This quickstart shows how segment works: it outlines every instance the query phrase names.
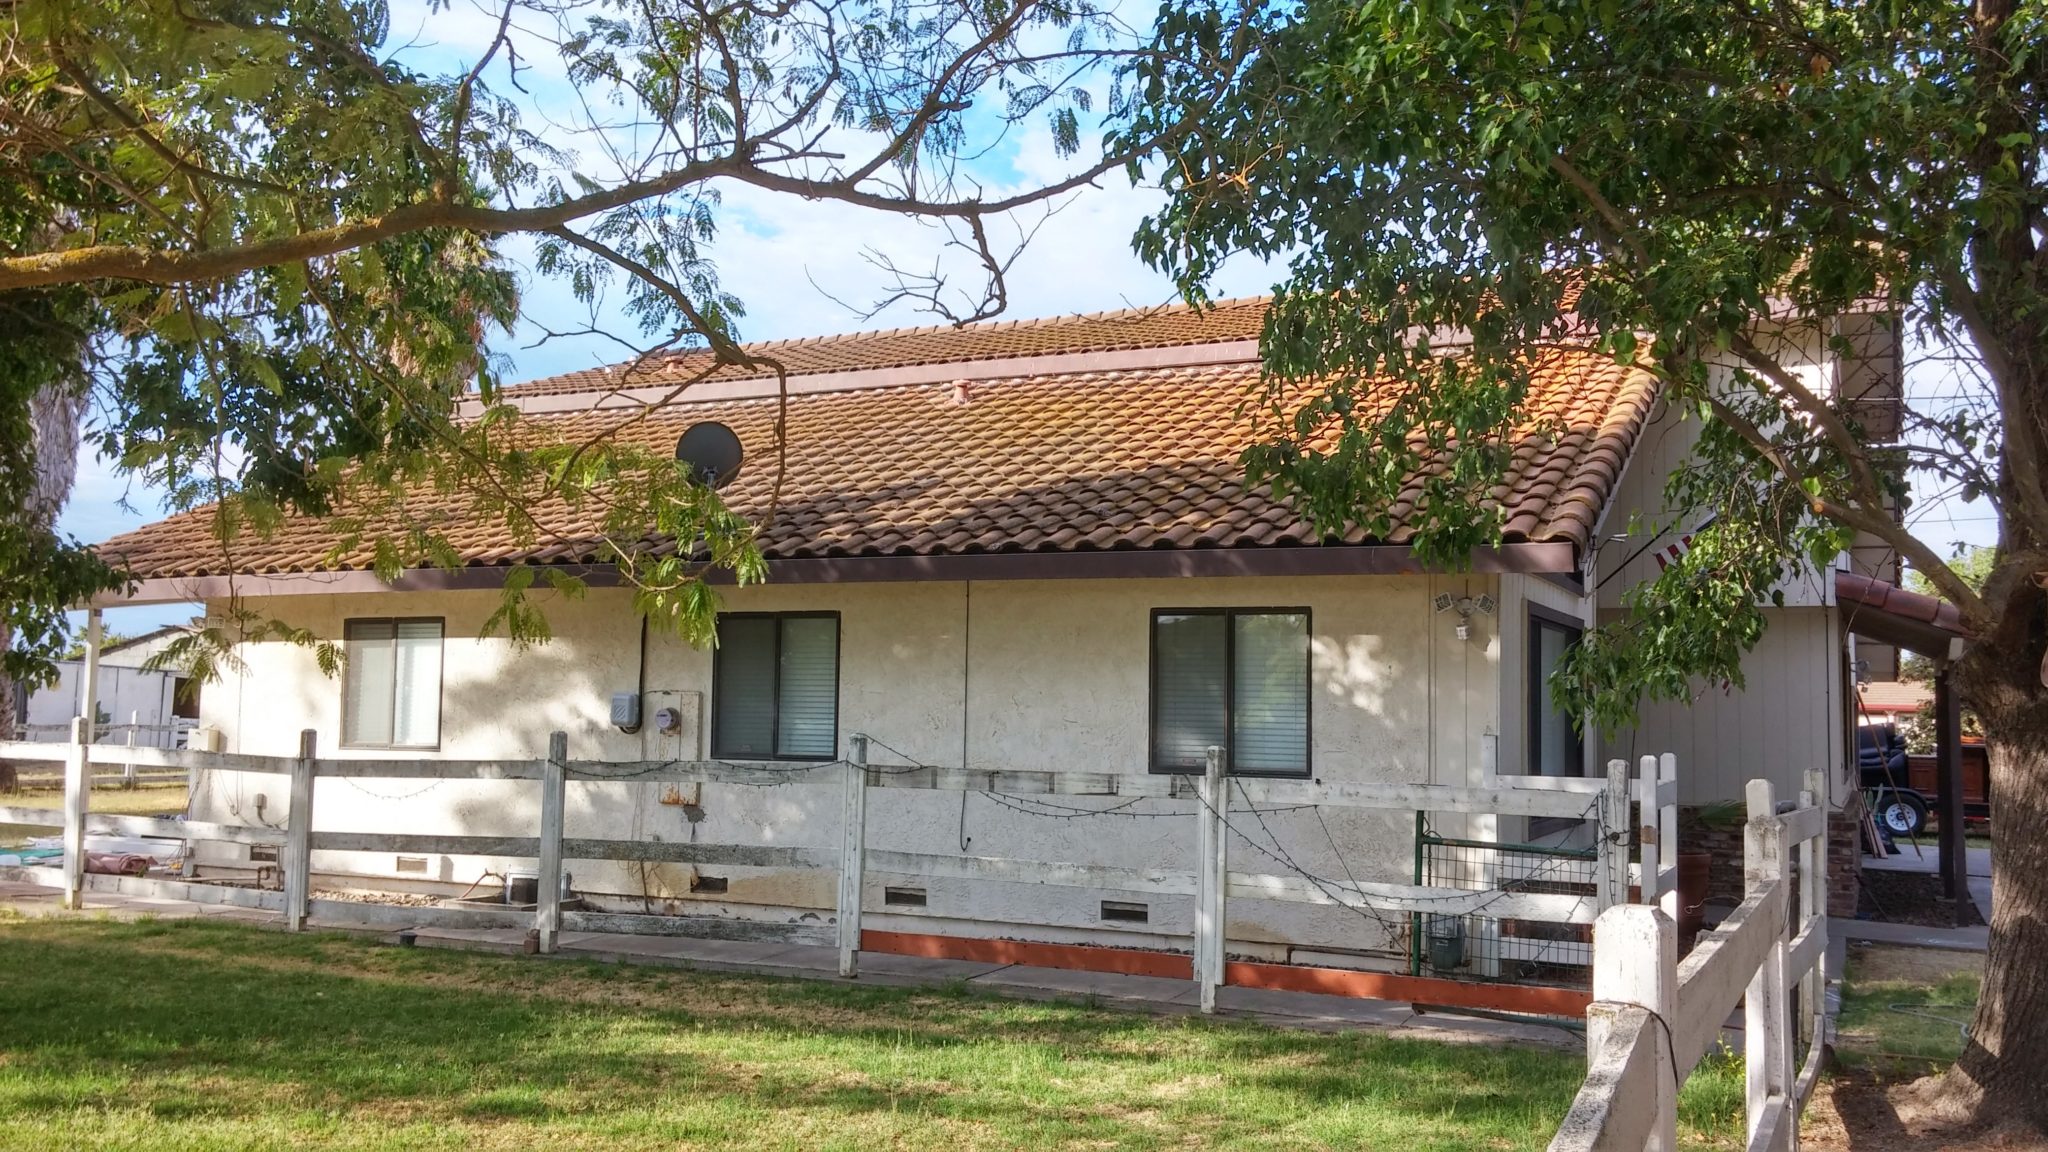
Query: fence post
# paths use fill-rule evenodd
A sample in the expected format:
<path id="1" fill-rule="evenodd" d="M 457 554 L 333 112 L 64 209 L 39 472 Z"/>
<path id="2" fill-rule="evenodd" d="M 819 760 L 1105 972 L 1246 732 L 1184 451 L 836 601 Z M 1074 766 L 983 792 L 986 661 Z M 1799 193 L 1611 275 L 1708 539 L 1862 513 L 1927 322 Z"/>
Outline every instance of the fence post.
<path id="1" fill-rule="evenodd" d="M 850 736 L 850 757 L 845 780 L 842 826 L 841 871 L 838 895 L 838 917 L 839 975 L 844 979 L 858 976 L 858 962 L 862 933 L 862 911 L 865 865 L 865 815 L 868 774 L 869 739 L 864 733 Z"/>
<path id="2" fill-rule="evenodd" d="M 1656 1080 L 1656 1122 L 1645 1145 L 1646 1152 L 1677 1152 L 1676 1104 L 1677 1093 L 1671 1024 L 1677 1012 L 1677 943 L 1675 922 L 1654 905 L 1624 904 L 1603 911 L 1594 924 L 1594 964 L 1592 993 L 1596 1009 L 1603 1005 L 1626 1004 L 1647 1009 L 1652 1015 L 1652 1062 Z M 1611 1013 L 1589 1011 L 1586 1024 L 1589 1061 L 1596 1060 L 1607 1042 L 1613 1022 Z"/>
<path id="3" fill-rule="evenodd" d="M 85 823 L 88 815 L 91 774 L 89 755 L 93 721 L 86 717 L 74 717 L 70 745 L 66 753 L 64 812 L 64 908 L 71 910 L 82 909 L 85 869 Z"/>
<path id="4" fill-rule="evenodd" d="M 540 824 L 537 852 L 537 879 L 535 929 L 540 954 L 551 954 L 556 950 L 561 920 L 562 846 L 565 828 L 567 736 L 562 730 L 550 734 L 548 754 L 541 767 Z"/>
<path id="5" fill-rule="evenodd" d="M 317 736 L 313 728 L 301 731 L 298 757 L 291 767 L 289 782 L 289 801 L 284 858 L 284 927 L 287 932 L 302 931 L 309 916 L 310 896 L 310 850 Z"/>
<path id="6" fill-rule="evenodd" d="M 1659 758 L 1658 778 L 1660 787 L 1667 783 L 1674 786 L 1674 801 L 1668 804 L 1660 804 L 1657 819 L 1660 848 L 1660 860 L 1668 859 L 1674 871 L 1671 889 L 1663 894 L 1658 903 L 1675 925 L 1680 916 L 1681 906 L 1677 872 L 1680 852 L 1677 805 L 1675 801 L 1675 790 L 1677 778 L 1677 759 L 1674 753 L 1665 752 Z"/>
<path id="7" fill-rule="evenodd" d="M 1611 759 L 1607 766 L 1606 786 L 1599 796 L 1597 807 L 1599 828 L 1596 843 L 1598 858 L 1596 881 L 1598 906 L 1602 910 L 1627 902 L 1629 844 L 1629 767 L 1624 759 Z"/>
<path id="8" fill-rule="evenodd" d="M 1797 1147 L 1796 1122 L 1792 1101 L 1790 1050 L 1787 1040 L 1786 980 L 1786 921 L 1780 920 L 1774 927 L 1776 937 L 1748 986 L 1744 1001 L 1745 1094 L 1748 1138 L 1753 1141 L 1773 1110 L 1783 1109 L 1778 1130 L 1790 1137 L 1787 1146 Z M 1748 822 L 1745 829 L 1745 894 L 1754 894 L 1768 885 L 1786 883 L 1787 855 L 1782 826 L 1776 812 L 1775 792 L 1769 779 L 1754 779 L 1747 784 Z"/>
<path id="9" fill-rule="evenodd" d="M 1659 887 L 1660 871 L 1664 861 L 1664 846 L 1661 838 L 1658 799 L 1659 772 L 1657 757 L 1645 754 L 1640 760 L 1640 769 L 1637 783 L 1638 799 L 1637 833 L 1640 844 L 1640 891 L 1636 902 L 1661 907 L 1661 893 Z"/>
<path id="10" fill-rule="evenodd" d="M 96 743 L 98 736 L 98 694 L 101 669 L 100 660 L 104 636 L 102 611 L 97 607 L 88 609 L 79 690 L 80 699 L 79 714 L 83 715 L 89 724 L 87 743 Z"/>
<path id="11" fill-rule="evenodd" d="M 136 738 L 139 725 L 139 710 L 132 710 L 127 732 L 126 746 L 131 750 L 131 757 L 124 766 L 123 789 L 133 790 L 137 785 L 137 768 L 132 756 L 132 750 L 136 745 Z"/>
<path id="12" fill-rule="evenodd" d="M 1827 910 L 1829 869 L 1826 775 L 1818 770 L 1808 770 L 1805 774 L 1806 787 L 1801 796 L 1802 807 L 1812 805 L 1821 811 L 1820 834 L 1801 845 L 1802 901 L 1801 931 L 1810 929 L 1817 935 L 1819 960 L 1814 968 L 1801 976 L 1802 1013 L 1801 1017 L 1802 1039 L 1808 1045 L 1825 1042 L 1826 999 L 1829 974 L 1827 967 Z"/>
<path id="13" fill-rule="evenodd" d="M 1225 817 L 1229 801 L 1221 748 L 1213 745 L 1206 750 L 1206 766 L 1198 794 L 1201 802 L 1198 817 L 1198 906 L 1196 911 L 1195 976 L 1199 986 L 1199 1010 L 1213 1014 L 1224 975 L 1228 831 Z"/>

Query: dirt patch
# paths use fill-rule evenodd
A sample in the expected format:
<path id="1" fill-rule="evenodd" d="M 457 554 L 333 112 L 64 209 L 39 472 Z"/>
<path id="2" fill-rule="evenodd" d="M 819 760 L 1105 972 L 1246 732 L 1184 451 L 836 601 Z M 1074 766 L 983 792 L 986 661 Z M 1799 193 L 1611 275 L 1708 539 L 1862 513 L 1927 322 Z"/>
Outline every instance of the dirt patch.
<path id="1" fill-rule="evenodd" d="M 1933 874 L 1866 869 L 1862 873 L 1858 911 L 1859 918 L 1929 927 L 1962 927 L 1983 924 L 1973 900 L 1949 901 L 1943 897 L 1941 877 Z"/>
<path id="2" fill-rule="evenodd" d="M 1949 950 L 1862 944 L 1852 944 L 1849 960 L 1856 983 L 1860 986 L 1883 983 L 1936 984 L 1962 973 L 1982 976 L 1985 964 L 1985 954 Z"/>
<path id="3" fill-rule="evenodd" d="M 1869 1072 L 1836 1072 L 1817 1088 L 1801 1123 L 1801 1147 L 1809 1152 L 2019 1152 L 2037 1152 L 2048 1147 L 2039 1137 L 2018 1132 L 1959 1129 L 1944 1123 L 1925 1101 L 1942 1090 L 1938 1081 L 1891 1080 Z"/>

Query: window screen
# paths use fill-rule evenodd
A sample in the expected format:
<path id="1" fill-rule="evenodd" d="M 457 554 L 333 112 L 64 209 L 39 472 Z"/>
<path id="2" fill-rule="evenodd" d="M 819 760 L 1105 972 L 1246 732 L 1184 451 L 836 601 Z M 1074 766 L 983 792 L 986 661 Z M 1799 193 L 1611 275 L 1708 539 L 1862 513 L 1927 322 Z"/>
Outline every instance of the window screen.
<path id="1" fill-rule="evenodd" d="M 837 752 L 838 617 L 831 615 L 728 615 L 720 617 L 714 669 L 713 754 L 742 759 L 831 759 Z"/>
<path id="2" fill-rule="evenodd" d="M 1309 769 L 1308 614 L 1304 611 L 1158 611 L 1153 618 L 1152 768 L 1156 771 L 1203 771 L 1207 747 L 1222 747 L 1228 770 L 1240 773 L 1306 775 Z"/>
<path id="3" fill-rule="evenodd" d="M 1582 776 L 1584 767 L 1581 738 L 1570 715 L 1553 704 L 1548 679 L 1581 636 L 1581 630 L 1546 617 L 1531 614 L 1529 636 L 1531 659 L 1527 704 L 1531 721 L 1528 774 L 1546 776 Z"/>
<path id="4" fill-rule="evenodd" d="M 343 745 L 351 747 L 433 748 L 438 746 L 443 647 L 443 621 L 436 619 L 359 619 L 344 623 L 345 666 L 343 712 Z"/>

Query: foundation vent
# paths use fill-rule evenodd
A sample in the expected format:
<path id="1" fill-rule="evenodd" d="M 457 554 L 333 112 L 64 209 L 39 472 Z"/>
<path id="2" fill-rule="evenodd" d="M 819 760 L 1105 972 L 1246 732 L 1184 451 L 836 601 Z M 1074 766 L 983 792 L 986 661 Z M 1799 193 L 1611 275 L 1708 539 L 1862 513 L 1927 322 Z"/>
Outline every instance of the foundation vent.
<path id="1" fill-rule="evenodd" d="M 251 845 L 248 849 L 248 860 L 253 863 L 276 863 L 279 859 L 279 849 L 274 845 Z"/>
<path id="2" fill-rule="evenodd" d="M 691 892 L 714 893 L 724 893 L 728 891 L 728 877 L 695 874 L 690 883 Z"/>
<path id="3" fill-rule="evenodd" d="M 1100 907 L 1101 920 L 1108 922 L 1148 923 L 1149 918 L 1149 906 L 1145 903 L 1103 900 Z"/>
<path id="4" fill-rule="evenodd" d="M 395 860 L 395 871 L 400 874 L 427 874 L 429 870 L 429 860 L 424 857 L 398 856 Z"/>
<path id="5" fill-rule="evenodd" d="M 884 904 L 888 906 L 909 907 L 925 907 L 927 903 L 926 889 L 914 887 L 884 887 Z"/>

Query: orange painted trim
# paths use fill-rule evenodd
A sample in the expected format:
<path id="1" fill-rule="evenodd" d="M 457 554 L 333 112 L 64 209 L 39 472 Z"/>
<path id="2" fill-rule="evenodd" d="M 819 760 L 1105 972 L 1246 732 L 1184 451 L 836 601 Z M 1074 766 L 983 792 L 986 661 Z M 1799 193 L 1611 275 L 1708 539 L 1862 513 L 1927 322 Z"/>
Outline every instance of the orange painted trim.
<path id="1" fill-rule="evenodd" d="M 1225 965 L 1225 983 L 1230 986 L 1313 993 L 1348 997 L 1540 1015 L 1582 1016 L 1592 999 L 1589 992 L 1576 989 L 1481 983 L 1383 973 L 1278 964 L 1232 962 Z"/>
<path id="2" fill-rule="evenodd" d="M 1591 1000 L 1590 992 L 1576 989 L 1490 984 L 1394 974 L 1281 964 L 1233 962 L 1225 965 L 1225 983 L 1231 986 L 1540 1015 L 1582 1016 Z M 869 930 L 862 933 L 862 951 L 931 958 L 1193 980 L 1192 961 L 1188 956 L 1149 950 Z"/>
<path id="3" fill-rule="evenodd" d="M 861 950 L 909 956 L 1158 977 L 1182 980 L 1192 980 L 1192 960 L 1188 956 L 1145 950 L 1086 945 L 1076 945 L 868 930 L 862 933 Z"/>

